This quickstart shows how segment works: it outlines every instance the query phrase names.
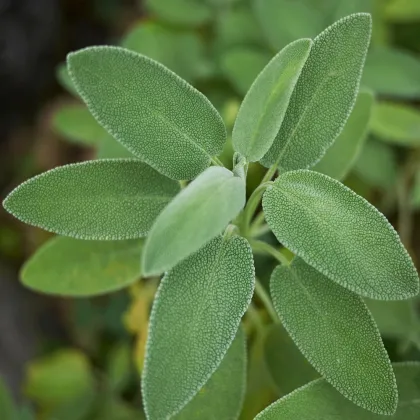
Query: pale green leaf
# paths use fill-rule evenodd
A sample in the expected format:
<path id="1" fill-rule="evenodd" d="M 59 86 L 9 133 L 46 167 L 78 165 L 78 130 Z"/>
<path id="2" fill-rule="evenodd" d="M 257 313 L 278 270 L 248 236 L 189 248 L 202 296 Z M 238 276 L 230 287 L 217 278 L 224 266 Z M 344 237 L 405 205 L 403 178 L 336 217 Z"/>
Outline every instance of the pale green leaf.
<path id="1" fill-rule="evenodd" d="M 135 158 L 135 156 L 119 142 L 107 133 L 106 133 L 97 147 L 96 158 L 99 159 L 127 158 Z"/>
<path id="2" fill-rule="evenodd" d="M 56 67 L 56 77 L 58 81 L 63 88 L 67 90 L 67 92 L 77 97 L 79 97 L 79 95 L 69 74 L 67 68 L 66 63 L 62 63 Z"/>
<path id="3" fill-rule="evenodd" d="M 255 420 L 356 420 L 418 420 L 418 415 L 420 411 L 420 371 L 420 362 L 406 362 L 393 364 L 399 391 L 399 403 L 396 414 L 391 416 L 385 415 L 377 415 L 358 407 L 343 397 L 323 379 L 314 381 L 274 403 L 258 415 Z"/>
<path id="4" fill-rule="evenodd" d="M 279 130 L 286 112 L 294 89 L 303 67 L 307 59 L 312 46 L 312 41 L 308 39 L 303 39 L 291 43 L 276 55 L 257 77 L 244 99 L 238 113 L 232 135 L 234 149 L 240 153 L 249 161 L 258 161 L 264 156 L 271 146 Z"/>
<path id="5" fill-rule="evenodd" d="M 54 115 L 52 122 L 53 129 L 60 134 L 69 140 L 89 146 L 100 144 L 101 140 L 109 134 L 98 124 L 98 123 L 90 113 L 88 109 L 83 105 L 65 105 L 58 110 Z"/>
<path id="6" fill-rule="evenodd" d="M 39 292 L 67 296 L 87 296 L 101 294 L 121 289 L 132 283 L 140 277 L 140 261 L 142 246 L 142 242 L 138 240 L 116 241 L 89 241 L 63 237 L 58 237 L 50 240 L 40 248 L 36 252 L 25 264 L 21 273 L 21 278 L 24 285 Z"/>
<path id="7" fill-rule="evenodd" d="M 362 84 L 370 88 L 377 93 L 383 95 L 412 99 L 420 97 L 420 59 L 406 51 L 388 47 L 378 47 L 370 51 L 367 57 L 366 64 L 362 80 Z"/>
<path id="8" fill-rule="evenodd" d="M 197 26 L 207 22 L 212 16 L 212 11 L 210 7 L 202 1 L 192 0 L 146 0 L 146 6 L 151 13 L 155 15 L 160 19 L 172 24 L 191 26 Z"/>
<path id="9" fill-rule="evenodd" d="M 389 358 L 384 347 L 377 327 L 366 306 L 360 297 L 336 284 L 299 258 L 295 258 L 290 266 L 278 266 L 273 273 L 269 284 L 274 306 L 283 324 L 301 351 L 310 362 L 337 390 L 356 404 L 373 412 L 381 414 L 393 414 L 397 408 L 398 396 L 394 375 Z"/>
<path id="10" fill-rule="evenodd" d="M 417 0 L 390 0 L 385 3 L 385 16 L 390 20 L 396 22 L 403 22 L 420 21 L 420 2 Z"/>
<path id="11" fill-rule="evenodd" d="M 271 57 L 271 55 L 263 50 L 259 50 L 247 47 L 236 47 L 229 50 L 220 57 L 220 67 L 225 77 L 226 77 L 239 93 L 245 95 L 253 82 L 258 75 L 268 63 Z"/>
<path id="12" fill-rule="evenodd" d="M 160 174 L 146 164 L 136 160 L 122 159 L 90 161 L 58 167 L 28 180 L 12 191 L 3 203 L 5 209 L 23 222 L 66 236 L 83 239 L 105 240 L 138 238 L 147 235 L 156 217 L 178 192 L 180 188 L 178 183 Z"/>
<path id="13" fill-rule="evenodd" d="M 234 176 L 232 172 L 222 167 L 210 167 L 184 189 L 165 209 L 156 220 L 150 232 L 144 247 L 142 268 L 145 275 L 159 274 L 171 268 L 200 248 L 223 231 L 231 220 L 238 214 L 245 204 L 245 183 L 240 177 Z"/>
<path id="14" fill-rule="evenodd" d="M 267 222 L 279 241 L 285 246 L 328 277 L 343 286 L 363 296 L 381 300 L 397 300 L 406 299 L 419 293 L 419 280 L 417 272 L 411 259 L 401 242 L 396 232 L 383 215 L 367 201 L 339 182 L 325 175 L 307 170 L 299 170 L 282 174 L 265 192 L 263 198 L 263 206 Z"/>
<path id="15" fill-rule="evenodd" d="M 371 110 L 373 102 L 373 97 L 371 93 L 366 91 L 361 91 L 358 96 L 354 107 L 347 122 L 342 131 L 333 144 L 321 159 L 313 168 L 313 170 L 323 173 L 333 178 L 340 180 L 345 178 L 359 154 L 365 139 L 367 129 L 371 114 Z"/>
<path id="16" fill-rule="evenodd" d="M 320 376 L 317 372 L 299 350 L 283 326 L 279 324 L 272 325 L 266 337 L 265 346 L 265 359 L 268 369 L 275 384 L 281 395 L 285 395 L 313 380 Z"/>
<path id="17" fill-rule="evenodd" d="M 340 20 L 328 28 L 315 39 L 308 59 L 303 69 L 289 104 L 287 112 L 279 132 L 272 146 L 261 162 L 266 166 L 271 166 L 275 164 L 286 170 L 290 170 L 309 167 L 315 164 L 332 144 L 341 131 L 347 120 L 356 100 L 362 70 L 370 39 L 371 27 L 371 19 L 369 14 L 354 14 Z"/>
<path id="18" fill-rule="evenodd" d="M 212 420 L 216 419 L 231 420 L 237 419 L 243 402 L 246 385 L 246 338 L 241 326 L 235 338 L 219 366 L 207 382 L 179 414 L 174 417 L 174 420 Z"/>
<path id="19" fill-rule="evenodd" d="M 15 405 L 11 394 L 6 383 L 0 375 L 0 418 L 3 420 L 18 420 Z"/>
<path id="20" fill-rule="evenodd" d="M 144 56 L 119 47 L 91 47 L 68 55 L 68 60 L 70 73 L 80 94 L 99 123 L 106 128 L 109 133 L 135 155 L 168 177 L 175 179 L 193 179 L 208 166 L 212 157 L 221 153 L 226 139 L 226 130 L 220 115 L 205 97 L 186 82 L 160 64 Z"/>
<path id="21" fill-rule="evenodd" d="M 262 30 L 264 33 L 272 49 L 277 51 L 289 43 L 299 38 L 314 38 L 323 28 L 325 22 L 325 18 L 318 8 L 314 6 L 314 0 L 256 0 L 254 3 L 254 9 Z"/>
<path id="22" fill-rule="evenodd" d="M 414 108 L 406 105 L 387 102 L 379 102 L 374 106 L 370 126 L 371 132 L 378 137 L 385 141 L 403 146 L 420 146 L 420 112 Z"/>
<path id="23" fill-rule="evenodd" d="M 158 290 L 152 309 L 142 385 L 145 410 L 150 420 L 167 418 L 179 412 L 199 391 L 218 367 L 236 334 L 240 321 L 250 302 L 254 287 L 254 272 L 252 252 L 246 240 L 237 236 L 226 239 L 219 236 L 173 269 L 164 277 Z"/>

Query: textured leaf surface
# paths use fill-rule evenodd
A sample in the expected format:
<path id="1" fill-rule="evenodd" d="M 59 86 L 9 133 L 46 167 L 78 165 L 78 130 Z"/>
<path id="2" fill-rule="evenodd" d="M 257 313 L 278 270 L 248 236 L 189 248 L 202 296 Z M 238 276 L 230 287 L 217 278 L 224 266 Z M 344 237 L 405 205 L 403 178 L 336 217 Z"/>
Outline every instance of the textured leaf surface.
<path id="1" fill-rule="evenodd" d="M 244 331 L 240 327 L 237 334 L 231 345 L 219 366 L 204 386 L 179 414 L 174 417 L 175 420 L 194 420 L 198 419 L 206 420 L 221 419 L 232 420 L 237 419 L 243 402 L 246 385 L 246 343 Z"/>
<path id="2" fill-rule="evenodd" d="M 17 415 L 12 397 L 4 380 L 0 377 L 0 418 L 3 420 L 18 420 Z"/>
<path id="3" fill-rule="evenodd" d="M 239 110 L 232 135 L 233 147 L 249 161 L 258 161 L 264 156 L 271 146 L 279 130 L 287 109 L 292 94 L 303 67 L 308 57 L 313 42 L 307 38 L 291 43 L 276 55 L 258 76 L 248 92 Z"/>
<path id="4" fill-rule="evenodd" d="M 179 262 L 193 253 L 222 232 L 233 218 L 238 214 L 245 204 L 245 186 L 244 181 L 225 168 L 219 167 L 210 167 L 183 190 L 166 208 L 156 220 L 147 239 L 143 255 L 143 271 L 145 275 L 158 274 L 171 268 Z"/>
<path id="5" fill-rule="evenodd" d="M 389 102 L 380 102 L 374 107 L 370 126 L 372 133 L 386 141 L 404 146 L 420 146 L 420 112 L 413 108 L 408 106 Z"/>
<path id="6" fill-rule="evenodd" d="M 34 290 L 46 293 L 67 296 L 87 296 L 105 293 L 123 288 L 138 279 L 140 275 L 140 262 L 142 242 L 138 240 L 118 241 L 89 241 L 63 237 L 58 237 L 50 240 L 35 253 L 24 266 L 20 276 L 24 285 Z"/>
<path id="7" fill-rule="evenodd" d="M 353 404 L 342 396 L 323 379 L 316 380 L 274 403 L 258 415 L 255 420 L 331 420 L 401 420 L 417 420 L 420 407 L 420 401 L 418 397 L 420 393 L 420 363 L 415 362 L 393 364 L 399 391 L 399 404 L 396 414 L 390 416 L 373 414 Z"/>
<path id="8" fill-rule="evenodd" d="M 22 221 L 62 235 L 83 239 L 105 240 L 138 238 L 147 235 L 156 217 L 178 192 L 180 188 L 178 183 L 160 174 L 146 164 L 135 160 L 116 160 L 100 160 L 62 166 L 46 172 L 25 182 L 12 191 L 3 203 L 6 210 Z"/>
<path id="9" fill-rule="evenodd" d="M 405 299 L 417 294 L 419 290 L 419 278 L 412 261 L 402 244 L 396 232 L 381 213 L 364 199 L 337 181 L 322 174 L 306 170 L 283 173 L 265 192 L 263 198 L 263 206 L 268 224 L 280 242 L 311 265 L 339 284 L 363 296 L 383 300 L 396 300 Z"/>
<path id="10" fill-rule="evenodd" d="M 198 392 L 217 368 L 222 360 L 236 333 L 241 319 L 251 300 L 254 287 L 254 272 L 252 252 L 246 240 L 236 236 L 226 240 L 219 236 L 214 239 L 203 248 L 178 265 L 165 276 L 158 290 L 152 310 L 142 385 L 145 409 L 150 420 L 166 418 L 179 412 Z"/>
<path id="11" fill-rule="evenodd" d="M 415 56 L 405 51 L 391 48 L 382 47 L 376 48 L 369 52 L 362 80 L 362 84 L 370 88 L 379 94 L 401 98 L 413 99 L 420 97 L 420 60 Z"/>
<path id="12" fill-rule="evenodd" d="M 106 128 L 108 132 L 125 146 L 135 155 L 162 173 L 174 179 L 193 179 L 209 165 L 212 156 L 220 154 L 226 139 L 226 130 L 219 114 L 205 97 L 182 79 L 158 63 L 142 55 L 117 47 L 92 47 L 70 54 L 68 60 L 70 73 L 80 94 L 99 123 Z"/>
<path id="13" fill-rule="evenodd" d="M 342 129 L 347 120 L 355 102 L 366 54 L 370 39 L 371 25 L 370 14 L 354 14 L 338 21 L 316 37 L 308 59 L 297 83 L 281 128 L 272 146 L 261 162 L 266 166 L 270 166 L 276 163 L 286 170 L 306 168 L 315 164 L 332 144 Z"/>
<path id="14" fill-rule="evenodd" d="M 323 173 L 333 178 L 340 180 L 345 178 L 351 168 L 361 149 L 364 141 L 370 117 L 373 100 L 372 94 L 368 92 L 360 92 L 357 99 L 354 107 L 347 122 L 342 131 L 333 144 L 321 159 L 313 168 L 313 170 Z"/>
<path id="15" fill-rule="evenodd" d="M 81 105 L 66 105 L 56 112 L 53 119 L 53 128 L 60 134 L 64 136 L 69 140 L 88 145 L 96 145 L 100 143 L 101 139 L 109 135 L 98 123 L 93 117 L 85 106 Z"/>
<path id="16" fill-rule="evenodd" d="M 281 395 L 285 395 L 319 377 L 317 372 L 299 350 L 283 326 L 279 324 L 271 326 L 266 338 L 264 349 L 265 359 L 268 369 L 275 384 Z"/>
<path id="17" fill-rule="evenodd" d="M 307 264 L 301 258 L 296 258 L 290 267 L 280 266 L 275 269 L 270 280 L 270 288 L 274 306 L 283 324 L 299 348 L 315 368 L 341 393 L 357 405 L 379 414 L 394 414 L 397 404 L 398 396 L 392 367 L 375 323 L 362 299 L 356 295 L 336 284 Z"/>

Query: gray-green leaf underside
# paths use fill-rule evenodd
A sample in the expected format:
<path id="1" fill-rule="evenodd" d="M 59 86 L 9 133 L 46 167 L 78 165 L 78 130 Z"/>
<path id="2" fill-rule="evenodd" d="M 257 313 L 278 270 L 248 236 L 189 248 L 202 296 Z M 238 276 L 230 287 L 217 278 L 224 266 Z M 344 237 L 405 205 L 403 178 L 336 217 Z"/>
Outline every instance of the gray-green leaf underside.
<path id="1" fill-rule="evenodd" d="M 164 277 L 157 293 L 151 314 L 145 364 L 142 381 L 145 410 L 150 420 L 159 420 L 176 414 L 193 398 L 219 366 L 237 331 L 240 321 L 250 302 L 254 288 L 254 270 L 252 252 L 246 240 L 237 236 L 226 239 L 219 236 L 177 266 Z"/>

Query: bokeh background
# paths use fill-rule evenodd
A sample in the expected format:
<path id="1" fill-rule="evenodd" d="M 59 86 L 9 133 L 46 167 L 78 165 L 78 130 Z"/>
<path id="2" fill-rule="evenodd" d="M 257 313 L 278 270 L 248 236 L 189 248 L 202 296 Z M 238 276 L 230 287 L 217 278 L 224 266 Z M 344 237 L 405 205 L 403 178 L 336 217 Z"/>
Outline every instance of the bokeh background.
<path id="1" fill-rule="evenodd" d="M 62 164 L 101 157 L 124 157 L 129 154 L 96 123 L 78 97 L 68 77 L 64 63 L 68 52 L 91 45 L 120 45 L 149 56 L 165 64 L 209 97 L 231 130 L 240 102 L 255 77 L 273 55 L 288 43 L 300 37 L 314 37 L 334 21 L 353 12 L 371 12 L 374 23 L 372 41 L 361 85 L 371 90 L 376 98 L 365 140 L 344 182 L 382 211 L 396 228 L 416 263 L 420 263 L 420 0 L 21 0 L 0 0 L 0 197 L 4 198 L 11 189 L 29 177 Z M 149 308 L 157 284 L 138 282 L 127 290 L 92 299 L 68 299 L 51 297 L 27 290 L 19 283 L 19 270 L 25 260 L 52 235 L 16 221 L 0 209 L 0 375 L 9 391 L 0 390 L 0 419 L 2 395 L 8 391 L 18 404 L 22 419 L 67 420 L 126 420 L 142 418 L 139 374 L 142 368 Z M 267 404 L 300 384 L 287 382 L 287 359 L 295 350 L 285 336 L 280 333 L 263 343 L 249 339 L 249 387 L 242 419 L 250 418 Z M 420 360 L 420 329 L 418 301 L 394 303 L 368 302 L 393 360 Z M 274 265 L 270 259 L 259 257 L 256 262 L 260 279 L 267 279 Z M 265 171 L 257 163 L 250 166 L 248 183 L 250 189 L 258 184 Z M 232 151 L 228 142 L 221 160 L 231 166 Z M 284 346 L 284 360 L 272 349 Z"/>

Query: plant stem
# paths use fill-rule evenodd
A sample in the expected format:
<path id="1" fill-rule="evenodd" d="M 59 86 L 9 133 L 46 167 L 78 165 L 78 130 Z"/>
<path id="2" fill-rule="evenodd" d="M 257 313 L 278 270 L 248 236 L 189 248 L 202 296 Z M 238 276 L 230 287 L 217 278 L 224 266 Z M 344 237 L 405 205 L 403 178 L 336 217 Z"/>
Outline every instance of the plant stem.
<path id="1" fill-rule="evenodd" d="M 261 199 L 263 193 L 268 186 L 272 183 L 268 181 L 260 184 L 253 192 L 250 197 L 245 207 L 243 215 L 243 222 L 242 226 L 243 228 L 244 236 L 246 236 L 249 230 L 251 220 L 258 206 Z"/>
<path id="2" fill-rule="evenodd" d="M 265 289 L 257 277 L 255 280 L 255 292 L 263 304 L 267 311 L 270 317 L 274 323 L 278 323 L 279 319 L 276 312 L 274 308 L 270 297 Z"/>
<path id="3" fill-rule="evenodd" d="M 258 310 L 253 302 L 251 302 L 247 310 L 247 314 L 254 324 L 257 330 L 258 331 L 262 331 L 264 328 L 264 324 L 258 311 Z"/>
<path id="4" fill-rule="evenodd" d="M 272 256 L 279 262 L 284 265 L 288 265 L 290 264 L 288 260 L 282 253 L 266 242 L 253 239 L 250 239 L 249 241 L 253 250 L 257 252 L 261 252 L 265 254 L 268 254 Z"/>
<path id="5" fill-rule="evenodd" d="M 224 165 L 218 157 L 215 156 L 211 158 L 211 160 L 214 165 L 224 167 Z"/>

